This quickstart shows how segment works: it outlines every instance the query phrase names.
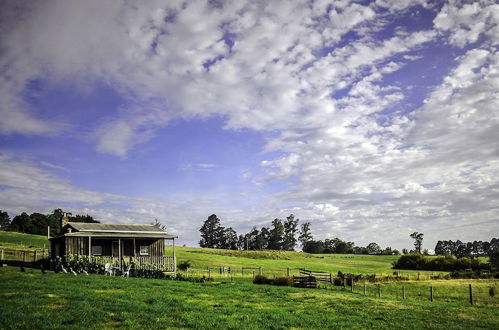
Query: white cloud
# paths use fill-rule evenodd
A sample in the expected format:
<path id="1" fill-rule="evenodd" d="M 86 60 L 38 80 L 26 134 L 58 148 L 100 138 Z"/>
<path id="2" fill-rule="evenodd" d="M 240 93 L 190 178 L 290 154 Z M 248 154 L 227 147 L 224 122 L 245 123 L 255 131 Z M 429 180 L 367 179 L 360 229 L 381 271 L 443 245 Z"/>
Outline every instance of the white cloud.
<path id="1" fill-rule="evenodd" d="M 0 62 L 0 68 L 6 72 L 0 79 L 0 132 L 7 133 L 48 134 L 49 125 L 36 116 L 21 98 L 27 84 L 34 79 L 45 79 L 55 84 L 70 81 L 85 90 L 96 81 L 107 83 L 129 103 L 118 110 L 118 118 L 103 114 L 98 127 L 94 127 L 98 151 L 124 157 L 130 149 L 154 136 L 154 132 L 174 118 L 204 118 L 215 114 L 227 118 L 226 128 L 245 128 L 277 132 L 277 137 L 268 140 L 266 151 L 281 151 L 280 157 L 261 162 L 269 176 L 256 181 L 288 180 L 291 189 L 274 194 L 261 204 L 252 205 L 256 222 L 275 217 L 272 212 L 293 212 L 298 206 L 301 219 L 314 219 L 319 232 L 341 233 L 361 244 L 390 237 L 399 244 L 408 240 L 407 229 L 423 231 L 440 226 L 461 225 L 470 219 L 482 219 L 486 224 L 476 229 L 484 236 L 491 225 L 488 221 L 498 217 L 493 200 L 497 197 L 499 120 L 497 116 L 498 57 L 497 53 L 499 10 L 493 0 L 464 4 L 453 2 L 444 5 L 434 20 L 434 28 L 416 31 L 399 30 L 386 34 L 374 34 L 387 26 L 390 19 L 398 18 L 413 6 L 432 7 L 421 1 L 377 1 L 367 5 L 342 1 L 330 6 L 329 2 L 315 1 L 310 5 L 300 2 L 228 1 L 219 9 L 206 2 L 154 1 L 139 3 L 56 1 L 20 4 L 23 10 L 3 11 L 4 21 L 12 23 L 0 44 L 6 51 Z M 425 104 L 409 115 L 401 104 L 406 96 L 399 86 L 383 80 L 409 63 L 425 56 L 416 52 L 443 39 L 452 46 L 473 47 L 454 60 L 456 66 L 427 97 Z M 122 201 L 124 197 L 79 190 L 35 168 L 18 166 L 37 177 L 37 181 L 28 180 L 6 160 L 2 179 L 9 187 L 9 196 L 30 195 L 32 205 L 42 205 L 45 196 L 67 202 L 86 201 L 100 215 L 98 204 L 108 200 Z M 132 203 L 130 214 L 152 214 L 165 208 L 148 199 L 141 208 Z M 213 164 L 198 163 L 185 168 L 211 169 Z M 347 43 L 344 38 L 349 31 L 354 37 Z M 46 187 L 59 192 L 56 197 Z M 227 215 L 241 214 L 232 209 Z"/>

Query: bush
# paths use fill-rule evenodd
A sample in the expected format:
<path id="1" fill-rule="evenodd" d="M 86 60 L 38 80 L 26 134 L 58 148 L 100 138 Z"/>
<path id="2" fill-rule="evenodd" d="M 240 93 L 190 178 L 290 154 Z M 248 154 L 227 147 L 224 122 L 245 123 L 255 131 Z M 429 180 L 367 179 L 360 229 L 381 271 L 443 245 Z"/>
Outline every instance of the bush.
<path id="1" fill-rule="evenodd" d="M 408 254 L 400 257 L 397 261 L 393 263 L 393 268 L 400 269 L 425 270 L 446 271 L 455 271 L 459 270 L 472 269 L 476 270 L 481 269 L 490 269 L 490 265 L 481 262 L 477 259 L 473 259 L 466 257 L 459 258 L 449 255 L 432 258 L 419 254 Z"/>
<path id="2" fill-rule="evenodd" d="M 177 267 L 179 270 L 186 271 L 191 267 L 190 261 L 188 260 L 189 261 L 185 261 L 178 264 Z"/>
<path id="3" fill-rule="evenodd" d="M 489 290 L 489 295 L 490 297 L 494 297 L 495 295 L 495 287 L 490 287 Z"/>
<path id="4" fill-rule="evenodd" d="M 291 278 L 287 277 L 276 277 L 272 282 L 273 285 L 280 286 L 290 286 L 293 284 Z"/>
<path id="5" fill-rule="evenodd" d="M 343 286 L 343 279 L 339 277 L 335 277 L 333 280 L 333 285 L 338 286 Z"/>
<path id="6" fill-rule="evenodd" d="M 256 284 L 271 284 L 272 280 L 262 275 L 256 275 L 253 280 L 253 283 Z"/>

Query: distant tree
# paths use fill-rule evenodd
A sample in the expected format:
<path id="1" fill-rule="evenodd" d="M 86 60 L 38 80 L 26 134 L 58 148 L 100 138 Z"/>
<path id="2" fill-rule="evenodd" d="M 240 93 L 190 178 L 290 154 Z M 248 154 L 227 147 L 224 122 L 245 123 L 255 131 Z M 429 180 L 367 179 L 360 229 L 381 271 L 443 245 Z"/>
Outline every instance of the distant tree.
<path id="1" fill-rule="evenodd" d="M 232 228 L 229 227 L 224 230 L 222 235 L 223 239 L 221 241 L 218 247 L 224 249 L 238 250 L 238 237 L 236 231 Z"/>
<path id="2" fill-rule="evenodd" d="M 286 219 L 283 224 L 284 228 L 284 236 L 283 245 L 282 249 L 285 250 L 289 251 L 293 251 L 297 241 L 296 235 L 298 231 L 298 225 L 299 219 L 295 218 L 293 214 L 290 214 Z"/>
<path id="3" fill-rule="evenodd" d="M 268 228 L 264 227 L 262 227 L 258 234 L 255 238 L 255 250 L 257 250 L 270 249 L 269 245 L 270 247 L 271 232 Z"/>
<path id="4" fill-rule="evenodd" d="M 155 217 L 154 222 L 150 223 L 154 226 L 165 231 L 166 231 L 167 226 L 163 224 L 156 218 Z M 86 221 L 82 221 L 80 222 L 84 222 Z M 91 216 L 90 219 L 91 217 L 93 221 L 93 219 Z M 89 217 L 88 214 L 87 217 Z"/>
<path id="5" fill-rule="evenodd" d="M 52 236 L 56 236 L 60 234 L 61 230 L 61 222 L 64 212 L 63 210 L 59 208 L 60 209 L 54 209 L 52 213 L 47 215 L 47 218 L 48 226 L 50 226 L 50 235 Z"/>
<path id="6" fill-rule="evenodd" d="M 489 262 L 492 268 L 496 270 L 499 270 L 499 249 L 497 249 L 489 252 Z"/>
<path id="7" fill-rule="evenodd" d="M 91 223 L 100 223 L 100 222 L 93 219 L 93 217 L 87 214 L 88 215 L 80 215 L 70 216 L 69 219 L 70 222 Z M 157 227 L 162 229 L 166 229 L 166 226 L 162 225 L 156 217 L 155 222 L 151 223 L 153 225 L 157 226 Z"/>
<path id="8" fill-rule="evenodd" d="M 415 232 L 411 234 L 409 236 L 415 240 L 414 244 L 415 250 L 416 252 L 421 253 L 422 243 L 424 234 L 422 233 Z"/>
<path id="9" fill-rule="evenodd" d="M 237 245 L 237 249 L 240 250 L 244 250 L 246 249 L 245 240 L 245 235 L 242 235 L 242 234 L 238 236 Z"/>
<path id="10" fill-rule="evenodd" d="M 15 216 L 12 220 L 11 224 L 11 228 L 16 231 L 25 233 L 27 228 L 29 227 L 30 221 L 31 221 L 29 215 L 25 212 L 23 212 L 19 215 Z"/>
<path id="11" fill-rule="evenodd" d="M 29 225 L 25 228 L 25 232 L 28 233 L 38 235 L 43 235 L 47 233 L 47 228 L 49 225 L 49 223 L 46 215 L 39 213 L 32 213 L 30 216 L 30 220 Z"/>
<path id="12" fill-rule="evenodd" d="M 357 254 L 368 254 L 369 252 L 366 247 L 359 246 L 355 246 L 354 249 L 354 253 Z"/>
<path id="13" fill-rule="evenodd" d="M 299 235 L 298 240 L 302 246 L 302 247 L 309 241 L 313 240 L 313 235 L 312 237 L 310 226 L 311 226 L 310 222 L 306 222 L 301 225 L 301 229 Z"/>
<path id="14" fill-rule="evenodd" d="M 400 251 L 396 249 L 393 250 L 393 255 L 400 255 Z"/>
<path id="15" fill-rule="evenodd" d="M 8 228 L 11 222 L 11 220 L 7 212 L 3 211 L 0 210 L 0 228 L 4 229 Z"/>
<path id="16" fill-rule="evenodd" d="M 282 250 L 283 248 L 285 231 L 284 226 L 281 220 L 277 218 L 273 220 L 272 224 L 272 228 L 270 231 L 270 237 L 269 244 L 268 248 L 272 250 Z"/>
<path id="17" fill-rule="evenodd" d="M 402 252 L 403 255 L 408 254 L 408 250 L 405 248 L 404 249 L 403 247 Z"/>
<path id="18" fill-rule="evenodd" d="M 318 254 L 324 253 L 324 242 L 319 240 L 315 241 L 316 240 L 309 240 L 308 242 L 307 240 L 303 246 L 303 252 L 309 253 Z"/>
<path id="19" fill-rule="evenodd" d="M 387 255 L 392 255 L 394 254 L 391 247 L 387 247 L 383 250 L 382 254 Z"/>
<path id="20" fill-rule="evenodd" d="M 339 238 L 336 238 L 332 239 L 326 239 L 324 242 L 324 253 L 334 253 L 341 254 L 354 253 L 354 246 L 355 246 L 354 242 L 346 242 Z"/>
<path id="21" fill-rule="evenodd" d="M 220 220 L 215 214 L 211 214 L 205 221 L 200 229 L 201 235 L 201 239 L 199 243 L 200 247 L 210 248 L 214 248 L 218 246 L 222 228 L 220 225 Z"/>
<path id="22" fill-rule="evenodd" d="M 381 252 L 381 248 L 380 247 L 377 243 L 373 242 L 370 242 L 366 248 L 367 249 L 369 253 L 379 253 Z"/>

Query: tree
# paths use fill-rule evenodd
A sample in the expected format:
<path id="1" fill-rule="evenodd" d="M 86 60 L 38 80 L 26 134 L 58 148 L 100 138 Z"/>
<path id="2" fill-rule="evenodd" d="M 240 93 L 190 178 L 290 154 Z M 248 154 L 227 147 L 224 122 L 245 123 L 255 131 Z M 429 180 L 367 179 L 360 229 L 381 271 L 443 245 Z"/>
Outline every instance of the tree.
<path id="1" fill-rule="evenodd" d="M 272 225 L 273 226 L 271 230 L 270 231 L 270 239 L 268 248 L 274 250 L 281 250 L 283 249 L 284 239 L 284 235 L 285 231 L 284 226 L 281 220 L 277 218 L 273 220 Z"/>
<path id="2" fill-rule="evenodd" d="M 422 233 L 415 232 L 411 234 L 410 233 L 410 237 L 414 239 L 415 241 L 414 243 L 415 251 L 421 254 L 422 243 L 424 234 Z"/>
<path id="3" fill-rule="evenodd" d="M 298 225 L 299 219 L 295 218 L 293 214 L 290 214 L 286 219 L 283 224 L 284 228 L 283 250 L 292 251 L 294 251 L 294 248 L 297 242 L 296 235 L 298 231 Z"/>
<path id="4" fill-rule="evenodd" d="M 264 227 L 262 227 L 262 228 L 258 234 L 255 238 L 255 250 L 258 250 L 269 249 L 270 243 L 271 232 L 268 228 Z"/>
<path id="5" fill-rule="evenodd" d="M 218 248 L 236 250 L 238 249 L 238 237 L 236 231 L 232 228 L 230 227 L 223 230 L 223 236 L 222 234 L 223 240 L 222 238 L 220 242 Z"/>
<path id="6" fill-rule="evenodd" d="M 100 223 L 100 222 L 93 219 L 93 217 L 87 214 L 88 215 L 78 215 L 69 217 L 69 221 L 72 222 L 92 223 Z M 160 223 L 159 222 L 157 218 L 156 218 L 154 223 L 151 223 L 159 228 L 164 229 L 166 229 L 166 226 L 165 226 Z"/>
<path id="7" fill-rule="evenodd" d="M 200 229 L 201 235 L 201 239 L 199 243 L 200 247 L 214 248 L 218 245 L 222 227 L 220 225 L 220 220 L 215 214 L 211 214 L 205 221 Z"/>
<path id="8" fill-rule="evenodd" d="M 376 254 L 381 252 L 381 248 L 380 247 L 377 243 L 373 242 L 370 242 L 366 248 L 367 249 L 369 253 L 376 253 Z"/>
<path id="9" fill-rule="evenodd" d="M 313 235 L 312 237 L 310 226 L 311 226 L 310 222 L 306 222 L 301 225 L 301 229 L 299 234 L 298 241 L 301 243 L 302 247 L 309 241 L 313 240 Z"/>
<path id="10" fill-rule="evenodd" d="M 163 224 L 156 218 L 155 217 L 154 222 L 150 223 L 154 226 L 162 230 L 166 231 L 167 226 Z M 88 218 L 88 215 L 87 216 Z M 93 221 L 93 218 L 92 219 Z"/>
<path id="11" fill-rule="evenodd" d="M 7 212 L 3 211 L 0 210 L 0 227 L 3 229 L 8 228 L 11 222 L 11 220 Z"/>
<path id="12" fill-rule="evenodd" d="M 22 215 L 18 215 L 13 218 L 11 223 L 11 227 L 16 231 L 25 233 L 29 225 L 31 220 L 29 216 L 26 212 L 24 212 L 20 214 Z"/>
<path id="13" fill-rule="evenodd" d="M 307 240 L 303 246 L 303 252 L 317 254 L 324 253 L 324 242 L 319 240 L 318 241 L 310 240 L 308 242 Z"/>
<path id="14" fill-rule="evenodd" d="M 43 214 L 39 213 L 32 213 L 30 216 L 30 220 L 29 224 L 25 229 L 27 234 L 28 233 L 38 235 L 43 235 L 47 233 L 47 227 L 49 226 L 47 216 Z"/>
<path id="15" fill-rule="evenodd" d="M 408 254 L 408 250 L 405 248 L 404 249 L 403 247 L 402 252 L 403 255 Z"/>

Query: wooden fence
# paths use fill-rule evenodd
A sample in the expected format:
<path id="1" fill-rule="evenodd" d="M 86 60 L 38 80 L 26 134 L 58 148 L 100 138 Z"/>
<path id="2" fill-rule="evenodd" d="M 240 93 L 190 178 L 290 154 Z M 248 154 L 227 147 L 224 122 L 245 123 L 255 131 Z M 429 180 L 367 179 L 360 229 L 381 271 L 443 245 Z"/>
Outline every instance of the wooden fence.
<path id="1" fill-rule="evenodd" d="M 35 262 L 46 257 L 50 257 L 50 250 L 45 248 L 37 249 L 18 249 L 0 248 L 0 261 L 18 261 L 27 263 L 31 262 Z"/>

